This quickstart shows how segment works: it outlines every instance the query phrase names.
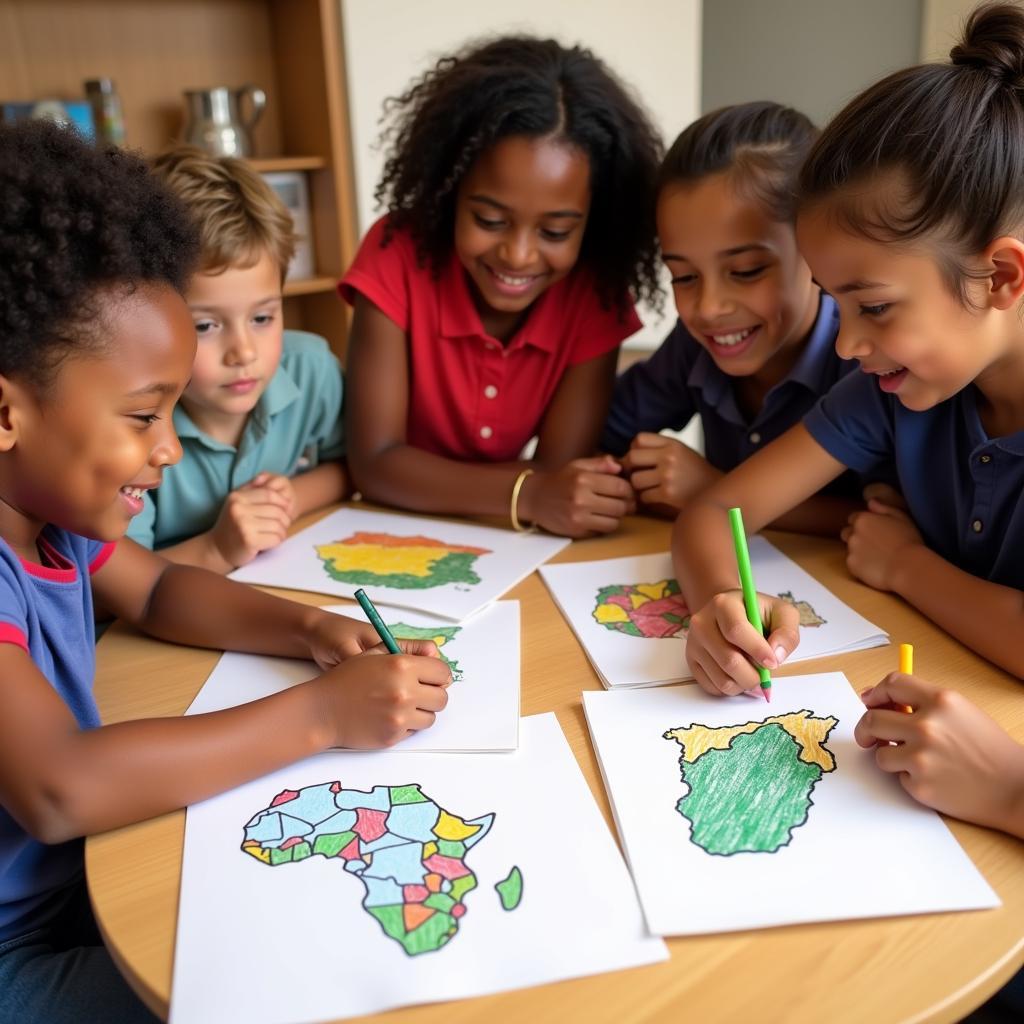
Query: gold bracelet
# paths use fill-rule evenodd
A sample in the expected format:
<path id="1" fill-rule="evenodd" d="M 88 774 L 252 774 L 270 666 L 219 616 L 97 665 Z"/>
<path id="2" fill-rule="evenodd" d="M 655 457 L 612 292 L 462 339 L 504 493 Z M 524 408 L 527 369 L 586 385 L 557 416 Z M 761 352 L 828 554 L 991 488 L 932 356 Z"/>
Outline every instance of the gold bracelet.
<path id="1" fill-rule="evenodd" d="M 527 526 L 522 523 L 517 514 L 517 506 L 520 493 L 523 485 L 528 476 L 533 474 L 534 470 L 528 468 L 521 471 L 516 479 L 511 493 L 510 508 L 510 518 L 513 529 L 518 532 L 532 532 L 535 528 L 534 524 Z"/>

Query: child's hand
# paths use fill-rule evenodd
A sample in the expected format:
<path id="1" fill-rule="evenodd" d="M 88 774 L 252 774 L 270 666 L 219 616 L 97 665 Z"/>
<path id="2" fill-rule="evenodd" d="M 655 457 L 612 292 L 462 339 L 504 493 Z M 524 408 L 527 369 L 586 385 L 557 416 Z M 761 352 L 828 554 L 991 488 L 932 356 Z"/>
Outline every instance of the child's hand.
<path id="1" fill-rule="evenodd" d="M 216 522 L 210 533 L 210 539 L 223 559 L 236 568 L 248 563 L 260 552 L 275 547 L 283 541 L 292 522 L 295 498 L 291 483 L 284 477 L 260 474 L 250 482 L 230 493 L 226 499 Z"/>
<path id="2" fill-rule="evenodd" d="M 781 665 L 799 643 L 799 612 L 791 603 L 780 598 L 759 594 L 760 614 L 768 633 L 767 639 L 761 636 L 747 619 L 741 590 L 730 590 L 718 594 L 692 616 L 686 644 L 686 656 L 690 669 L 699 685 L 707 692 L 717 696 L 732 695 L 759 687 L 759 677 L 754 663 L 773 669 Z"/>
<path id="3" fill-rule="evenodd" d="M 876 746 L 875 759 L 882 770 L 898 775 L 905 790 L 919 802 L 947 814 L 1024 837 L 1024 750 L 993 720 L 957 691 L 938 688 L 915 677 L 893 672 L 878 685 L 860 694 L 868 709 L 855 728 L 855 738 L 862 747 Z M 894 705 L 911 706 L 913 713 L 893 709 Z"/>
<path id="4" fill-rule="evenodd" d="M 873 499 L 898 510 L 908 511 L 908 505 L 902 493 L 891 485 L 881 482 L 869 483 L 863 490 L 862 495 L 865 505 Z"/>
<path id="5" fill-rule="evenodd" d="M 261 472 L 247 484 L 243 485 L 242 490 L 251 489 L 258 490 L 264 488 L 279 495 L 285 501 L 284 508 L 293 521 L 298 511 L 297 497 L 292 480 L 285 475 L 266 472 Z"/>
<path id="6" fill-rule="evenodd" d="M 621 478 L 622 466 L 609 455 L 576 460 L 553 472 L 537 471 L 525 481 L 520 497 L 519 517 L 555 534 L 571 537 L 579 537 L 616 530 L 623 516 L 635 512 L 636 506 L 633 489 L 628 481 Z"/>
<path id="7" fill-rule="evenodd" d="M 658 505 L 678 510 L 694 495 L 708 486 L 721 475 L 703 457 L 681 442 L 661 434 L 644 432 L 636 435 L 629 451 L 622 461 L 623 470 L 630 475 L 630 480 L 639 501 L 648 506 Z"/>
<path id="8" fill-rule="evenodd" d="M 436 649 L 432 643 L 423 641 L 402 641 L 401 645 L 406 654 L 389 656 L 382 644 L 329 670 L 308 684 L 316 688 L 331 746 L 368 749 L 392 746 L 410 733 L 431 727 L 437 715 L 447 704 L 451 674 L 446 664 L 436 656 Z M 435 657 L 422 656 L 433 652 Z"/>
<path id="9" fill-rule="evenodd" d="M 853 575 L 875 589 L 889 591 L 895 588 L 893 576 L 898 568 L 900 558 L 915 547 L 924 546 L 923 538 L 906 511 L 877 497 L 870 497 L 867 510 L 855 512 L 849 517 L 849 525 L 841 532 L 841 539 L 848 545 L 847 566 Z"/>
<path id="10" fill-rule="evenodd" d="M 367 622 L 328 612 L 322 612 L 315 620 L 309 632 L 309 644 L 310 656 L 322 670 L 328 670 L 345 661 L 378 647 L 381 641 L 375 629 Z M 412 647 L 408 641 L 398 641 L 403 650 L 423 656 L 440 658 L 436 647 L 432 641 L 417 641 Z"/>

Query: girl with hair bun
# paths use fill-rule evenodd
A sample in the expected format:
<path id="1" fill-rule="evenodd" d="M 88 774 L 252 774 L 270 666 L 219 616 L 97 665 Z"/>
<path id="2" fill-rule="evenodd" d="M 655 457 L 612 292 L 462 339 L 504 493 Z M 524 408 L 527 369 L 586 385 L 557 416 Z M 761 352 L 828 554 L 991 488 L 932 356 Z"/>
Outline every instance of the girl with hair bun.
<path id="1" fill-rule="evenodd" d="M 816 280 L 840 306 L 838 353 L 859 360 L 862 371 L 842 379 L 802 422 L 694 500 L 681 514 L 675 534 L 675 566 L 693 616 L 686 655 L 699 682 L 712 693 L 733 694 L 758 685 L 754 662 L 775 669 L 798 644 L 798 612 L 771 595 L 760 597 L 767 640 L 748 625 L 738 589 L 725 509 L 741 505 L 749 530 L 759 530 L 849 467 L 862 473 L 887 460 L 894 464 L 905 504 L 875 499 L 844 530 L 849 571 L 868 585 L 900 595 L 945 631 L 1007 671 L 1024 678 L 1024 556 L 1024 108 L 1024 10 L 1013 4 L 985 4 L 972 13 L 949 63 L 918 66 L 892 74 L 853 100 L 822 133 L 801 169 L 797 239 Z M 938 691 L 916 678 L 894 674 L 864 696 L 870 710 L 858 727 L 858 739 L 865 747 L 878 743 L 877 761 L 915 797 L 947 813 L 1024 836 L 1024 750 L 956 693 Z M 891 709 L 893 704 L 910 705 L 915 715 Z"/>

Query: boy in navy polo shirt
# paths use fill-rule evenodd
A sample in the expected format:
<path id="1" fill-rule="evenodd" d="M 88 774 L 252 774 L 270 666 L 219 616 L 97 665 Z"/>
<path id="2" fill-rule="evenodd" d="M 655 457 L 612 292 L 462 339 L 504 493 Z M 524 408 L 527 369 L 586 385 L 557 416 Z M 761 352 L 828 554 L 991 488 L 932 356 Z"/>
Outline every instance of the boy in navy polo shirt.
<path id="1" fill-rule="evenodd" d="M 200 268 L 190 281 L 186 296 L 199 340 L 192 377 L 174 413 L 174 425 L 183 446 L 183 458 L 159 490 L 145 494 L 143 512 L 133 521 L 128 536 L 171 560 L 227 573 L 281 542 L 295 517 L 343 498 L 348 488 L 342 456 L 342 371 L 323 338 L 302 331 L 282 330 L 282 283 L 295 246 L 291 215 L 261 176 L 238 159 L 213 157 L 190 147 L 179 147 L 158 157 L 153 169 L 187 205 L 200 230 Z"/>
<path id="2" fill-rule="evenodd" d="M 657 222 L 662 258 L 672 274 L 673 297 L 681 320 L 650 359 L 632 367 L 618 378 L 602 441 L 603 449 L 623 458 L 640 507 L 674 516 L 686 501 L 789 429 L 856 363 L 840 357 L 833 346 L 840 322 L 835 302 L 816 285 L 795 244 L 793 190 L 797 168 L 817 134 L 813 124 L 799 112 L 772 102 L 753 102 L 715 110 L 695 122 L 678 137 L 661 164 L 658 186 Z M 813 496 L 775 525 L 807 532 L 837 535 L 856 505 L 860 485 L 851 473 L 824 495 Z M 701 418 L 705 456 L 658 431 L 683 428 L 695 414 Z"/>

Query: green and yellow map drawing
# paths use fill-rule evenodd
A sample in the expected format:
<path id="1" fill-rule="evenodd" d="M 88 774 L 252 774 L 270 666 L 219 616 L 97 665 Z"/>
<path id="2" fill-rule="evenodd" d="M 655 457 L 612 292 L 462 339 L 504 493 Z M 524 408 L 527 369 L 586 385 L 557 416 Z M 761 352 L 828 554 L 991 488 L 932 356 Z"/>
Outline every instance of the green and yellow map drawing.
<path id="1" fill-rule="evenodd" d="M 793 830 L 806 823 L 812 802 L 811 792 L 822 776 L 835 770 L 836 761 L 825 742 L 838 720 L 834 717 L 816 718 L 807 709 L 741 725 L 716 728 L 698 724 L 666 731 L 662 738 L 677 742 L 683 750 L 679 760 L 682 781 L 689 785 L 689 792 L 676 803 L 676 811 L 691 823 L 691 841 L 709 854 L 728 855 L 744 852 L 774 853 L 791 841 Z"/>
<path id="2" fill-rule="evenodd" d="M 666 638 L 685 635 L 689 625 L 690 614 L 674 578 L 653 583 L 620 584 L 605 586 L 598 591 L 592 617 L 608 629 L 636 637 L 651 638 Z"/>
<path id="3" fill-rule="evenodd" d="M 403 623 L 389 624 L 389 629 L 395 639 L 402 640 L 428 640 L 433 641 L 439 652 L 441 658 L 448 666 L 451 672 L 453 682 L 458 682 L 462 680 L 462 672 L 457 662 L 448 658 L 444 652 L 445 645 L 452 641 L 461 630 L 460 626 L 442 626 L 416 627 Z"/>
<path id="4" fill-rule="evenodd" d="M 346 538 L 314 547 L 328 576 L 337 581 L 365 586 L 384 586 L 399 589 L 426 589 L 453 583 L 475 585 L 481 581 L 473 566 L 479 556 L 491 553 L 489 549 L 452 544 L 421 535 L 405 536 L 360 531 Z"/>
<path id="5" fill-rule="evenodd" d="M 610 630 L 641 638 L 662 638 L 685 637 L 689 627 L 690 613 L 677 583 L 673 578 L 651 583 L 618 584 L 602 587 L 597 593 L 592 616 L 596 622 Z M 805 627 L 818 627 L 826 622 L 806 600 L 796 601 L 791 592 L 783 592 L 778 596 L 794 605 L 800 613 L 800 626 Z"/>
<path id="6" fill-rule="evenodd" d="M 246 824 L 241 850 L 271 867 L 298 863 L 314 855 L 339 859 L 344 870 L 361 879 L 366 891 L 361 906 L 377 920 L 385 934 L 399 943 L 409 957 L 438 950 L 457 934 L 459 921 L 466 912 L 465 896 L 477 886 L 477 878 L 465 862 L 468 851 L 487 835 L 497 815 L 490 813 L 468 821 L 443 809 L 423 794 L 418 784 L 373 787 L 370 792 L 344 788 L 337 781 L 281 792 Z M 522 875 L 516 866 L 496 887 L 504 910 L 514 910 L 522 896 Z"/>

